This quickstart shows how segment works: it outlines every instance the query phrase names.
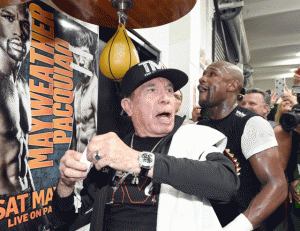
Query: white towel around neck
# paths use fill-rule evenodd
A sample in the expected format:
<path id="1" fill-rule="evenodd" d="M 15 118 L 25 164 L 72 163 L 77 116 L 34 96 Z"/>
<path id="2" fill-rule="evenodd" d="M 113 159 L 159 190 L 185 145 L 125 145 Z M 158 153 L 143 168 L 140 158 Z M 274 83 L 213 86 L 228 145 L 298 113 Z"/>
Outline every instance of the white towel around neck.
<path id="1" fill-rule="evenodd" d="M 210 203 L 206 198 L 202 198 L 184 193 L 176 189 L 169 185 L 162 184 L 159 198 L 157 228 L 157 231 L 221 231 L 222 228 L 216 215 Z M 192 124 L 188 124 L 180 127 L 173 137 L 168 155 L 180 158 L 187 158 L 195 160 L 204 161 L 206 160 L 206 155 L 212 152 L 223 152 L 227 143 L 227 138 L 223 134 L 216 130 L 206 126 Z"/>

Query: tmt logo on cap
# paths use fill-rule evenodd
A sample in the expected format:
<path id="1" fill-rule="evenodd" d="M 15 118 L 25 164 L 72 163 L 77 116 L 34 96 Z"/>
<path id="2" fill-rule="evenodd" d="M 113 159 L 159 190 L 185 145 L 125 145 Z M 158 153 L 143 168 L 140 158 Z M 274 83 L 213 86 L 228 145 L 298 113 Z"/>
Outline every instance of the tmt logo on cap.
<path id="1" fill-rule="evenodd" d="M 135 89 L 144 83 L 154 78 L 165 78 L 169 80 L 173 85 L 174 91 L 176 91 L 185 85 L 188 81 L 188 76 L 183 72 L 177 69 L 169 69 L 164 65 L 161 62 L 158 64 L 151 60 L 148 60 L 135 65 L 128 70 L 124 76 L 120 84 L 121 88 L 121 93 L 122 97 L 126 97 L 130 95 Z"/>
<path id="2" fill-rule="evenodd" d="M 147 76 L 153 73 L 154 73 L 158 70 L 167 69 L 167 67 L 161 62 L 158 63 L 158 64 L 150 60 L 148 61 L 146 61 L 138 64 L 139 66 L 143 66 L 143 67 L 145 71 L 144 77 L 145 76 Z"/>

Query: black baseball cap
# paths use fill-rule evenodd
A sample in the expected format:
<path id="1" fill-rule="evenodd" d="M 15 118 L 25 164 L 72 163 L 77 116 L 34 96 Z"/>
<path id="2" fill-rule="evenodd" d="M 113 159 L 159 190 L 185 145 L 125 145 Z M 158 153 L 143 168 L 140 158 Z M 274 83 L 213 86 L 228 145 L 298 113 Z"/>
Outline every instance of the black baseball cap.
<path id="1" fill-rule="evenodd" d="M 184 72 L 177 69 L 166 69 L 166 67 L 162 65 L 159 65 L 153 61 L 149 60 L 150 61 L 145 61 L 137 64 L 132 67 L 127 71 L 122 80 L 120 84 L 121 88 L 121 93 L 122 97 L 127 97 L 137 88 L 144 83 L 152 79 L 160 77 L 168 79 L 173 85 L 174 92 L 182 88 L 188 81 L 188 76 Z"/>

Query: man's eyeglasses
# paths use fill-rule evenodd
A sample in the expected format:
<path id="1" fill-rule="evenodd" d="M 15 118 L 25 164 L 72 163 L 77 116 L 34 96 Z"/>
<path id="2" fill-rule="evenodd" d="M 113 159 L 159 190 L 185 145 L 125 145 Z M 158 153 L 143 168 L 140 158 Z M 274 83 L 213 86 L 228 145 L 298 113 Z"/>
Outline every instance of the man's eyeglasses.
<path id="1" fill-rule="evenodd" d="M 174 95 L 174 96 L 176 99 L 181 101 L 182 99 L 182 97 L 178 95 Z"/>

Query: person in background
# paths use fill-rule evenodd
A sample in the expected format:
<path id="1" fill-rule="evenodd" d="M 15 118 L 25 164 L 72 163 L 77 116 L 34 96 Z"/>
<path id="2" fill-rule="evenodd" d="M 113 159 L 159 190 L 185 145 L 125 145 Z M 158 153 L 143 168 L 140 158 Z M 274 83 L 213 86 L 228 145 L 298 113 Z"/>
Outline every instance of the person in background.
<path id="1" fill-rule="evenodd" d="M 274 132 L 268 121 L 250 110 L 244 108 L 237 105 L 237 97 L 241 90 L 244 82 L 243 73 L 236 65 L 223 61 L 219 61 L 209 65 L 199 80 L 198 91 L 199 89 L 199 103 L 203 110 L 210 110 L 210 118 L 199 121 L 198 124 L 208 126 L 217 129 L 226 135 L 228 139 L 227 148 L 232 153 L 239 163 L 241 185 L 238 192 L 228 204 L 212 204 L 215 210 L 221 223 L 226 231 L 248 231 L 258 228 L 264 230 L 259 225 L 279 207 L 287 197 L 287 182 L 284 173 L 284 169 L 279 158 L 277 143 Z"/>
<path id="2" fill-rule="evenodd" d="M 243 107 L 253 111 L 262 116 L 265 118 L 266 118 L 270 108 L 271 100 L 270 96 L 264 91 L 260 89 L 256 88 L 252 88 L 246 90 L 242 100 L 241 101 L 239 105 Z"/>
<path id="3" fill-rule="evenodd" d="M 285 86 L 285 92 L 281 94 L 281 96 L 280 97 L 276 97 L 275 92 L 275 90 L 273 91 L 272 96 L 272 104 L 274 100 L 274 103 L 278 102 L 279 99 L 281 99 L 281 103 L 279 103 L 275 116 L 274 121 L 279 123 L 280 119 L 282 114 L 286 113 L 291 110 L 294 105 L 297 104 L 297 97 L 293 95 L 286 85 Z M 273 103 L 272 105 L 274 105 Z"/>
<path id="4" fill-rule="evenodd" d="M 253 111 L 260 115 L 266 119 L 268 114 L 270 110 L 271 102 L 271 98 L 269 94 L 263 90 L 258 88 L 252 88 L 246 90 L 244 97 L 240 104 L 243 107 Z M 278 123 L 273 121 L 269 121 L 274 130 L 274 131 L 278 145 L 279 154 L 279 158 L 282 164 L 284 171 L 286 170 L 291 153 L 292 143 L 292 135 L 283 130 L 282 126 Z M 261 226 L 264 226 L 265 230 L 270 230 L 281 229 L 281 231 L 285 225 L 286 227 L 286 213 L 285 204 L 282 204 L 272 215 L 262 222 Z"/>
<path id="5" fill-rule="evenodd" d="M 280 119 L 282 115 L 282 114 L 286 113 L 291 110 L 293 106 L 291 102 L 287 100 L 283 100 L 285 101 L 281 101 L 281 103 L 279 103 L 278 107 L 276 112 L 274 121 L 278 123 L 279 123 Z"/>
<path id="6" fill-rule="evenodd" d="M 277 111 L 278 105 L 277 100 L 278 102 L 279 97 L 276 96 L 276 89 L 272 90 L 274 91 L 269 90 L 271 99 L 270 110 L 267 116 L 267 120 L 270 121 L 274 121 L 275 119 L 275 115 Z"/>
<path id="7" fill-rule="evenodd" d="M 295 86 L 299 85 L 300 81 L 300 66 L 295 72 L 293 78 L 293 85 Z"/>
<path id="8" fill-rule="evenodd" d="M 300 167 L 299 169 L 300 161 L 300 125 L 298 125 L 292 132 L 292 151 L 290 160 L 287 169 L 287 174 L 289 182 L 289 201 L 290 203 L 288 208 L 289 228 L 288 230 L 299 230 L 300 228 L 300 205 L 299 186 L 297 187 L 299 183 L 300 179 Z"/>
<path id="9" fill-rule="evenodd" d="M 300 228 L 300 205 L 299 186 L 297 187 L 299 183 L 300 179 L 300 167 L 299 169 L 300 163 L 300 123 L 292 132 L 292 138 L 293 136 L 292 145 L 292 150 L 291 159 L 288 166 L 288 178 L 290 183 L 289 188 L 289 200 L 290 204 L 288 208 L 289 210 L 288 214 L 289 222 L 289 230 L 299 230 Z M 293 85 L 295 86 L 299 85 L 300 81 L 299 68 L 295 73 L 293 79 Z M 298 105 L 295 106 L 299 106 L 299 103 Z"/>
<path id="10" fill-rule="evenodd" d="M 182 94 L 181 90 L 179 90 L 174 93 L 175 101 L 175 114 L 177 114 L 180 109 L 182 102 Z"/>
<path id="11" fill-rule="evenodd" d="M 180 109 L 182 103 L 183 97 L 181 90 L 179 90 L 174 93 L 175 101 L 175 113 L 177 114 Z M 196 104 L 193 108 L 192 115 L 192 121 L 196 123 L 201 116 L 201 107 L 197 105 Z M 190 121 L 185 121 L 184 124 L 190 124 Z"/>
<path id="12" fill-rule="evenodd" d="M 199 121 L 201 117 L 201 106 L 197 105 L 194 105 L 192 113 L 192 121 L 195 122 Z"/>

